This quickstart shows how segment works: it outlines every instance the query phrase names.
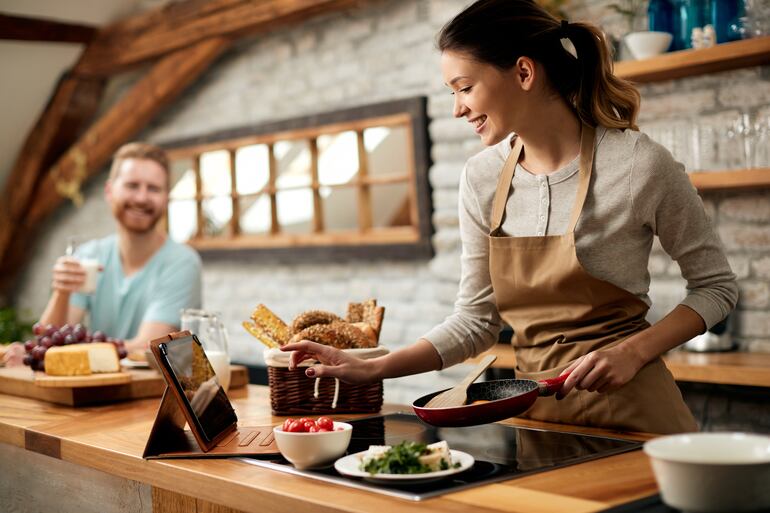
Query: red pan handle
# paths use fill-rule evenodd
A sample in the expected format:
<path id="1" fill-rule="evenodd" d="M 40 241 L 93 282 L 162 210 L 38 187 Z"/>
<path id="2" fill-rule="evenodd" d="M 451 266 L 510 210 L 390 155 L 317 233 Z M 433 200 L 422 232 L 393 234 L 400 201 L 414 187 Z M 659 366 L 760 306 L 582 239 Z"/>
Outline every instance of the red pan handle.
<path id="1" fill-rule="evenodd" d="M 559 391 L 566 380 L 570 373 L 568 373 L 554 378 L 543 380 L 537 381 L 539 391 L 539 395 L 543 396 L 547 396 L 555 394 Z"/>

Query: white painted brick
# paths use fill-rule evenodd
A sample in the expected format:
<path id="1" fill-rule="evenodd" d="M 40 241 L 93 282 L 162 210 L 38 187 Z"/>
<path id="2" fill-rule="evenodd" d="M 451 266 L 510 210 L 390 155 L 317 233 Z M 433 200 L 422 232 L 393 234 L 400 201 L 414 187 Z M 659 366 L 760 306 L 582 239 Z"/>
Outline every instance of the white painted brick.
<path id="1" fill-rule="evenodd" d="M 460 230 L 455 228 L 456 229 L 442 229 L 436 232 L 433 237 L 433 245 L 437 252 L 442 253 L 448 251 L 456 251 L 460 249 L 461 245 Z"/>
<path id="2" fill-rule="evenodd" d="M 442 94 L 433 94 L 428 99 L 428 115 L 432 118 L 452 117 L 455 97 L 450 94 L 450 90 L 448 89 Z"/>
<path id="3" fill-rule="evenodd" d="M 460 119 L 448 118 L 434 119 L 430 124 L 429 130 L 432 140 L 437 141 L 462 141 L 473 135 L 473 131 L 468 123 Z"/>
<path id="4" fill-rule="evenodd" d="M 442 254 L 435 257 L 430 264 L 430 268 L 435 277 L 445 280 L 456 282 L 459 282 L 460 276 L 460 257 L 459 253 L 454 254 Z"/>
<path id="5" fill-rule="evenodd" d="M 763 279 L 770 279 L 770 256 L 762 256 L 751 260 L 751 268 L 756 276 Z"/>
<path id="6" fill-rule="evenodd" d="M 458 188 L 461 174 L 465 164 L 459 160 L 454 162 L 441 162 L 433 165 L 429 172 L 430 181 L 432 186 L 436 188 Z"/>
<path id="7" fill-rule="evenodd" d="M 718 234 L 728 250 L 738 250 L 748 251 L 752 250 L 765 251 L 770 250 L 770 225 L 755 226 L 741 225 L 732 223 L 730 224 L 723 224 L 718 227 Z"/>
<path id="8" fill-rule="evenodd" d="M 759 222 L 766 223 L 770 222 L 770 196 L 765 192 L 748 195 L 744 195 L 728 198 L 719 203 L 719 212 L 720 216 L 728 220 L 748 222 Z"/>
<path id="9" fill-rule="evenodd" d="M 640 121 L 652 119 L 670 119 L 681 116 L 690 116 L 695 112 L 702 110 L 713 109 L 716 105 L 716 93 L 712 90 L 701 90 L 675 93 L 657 98 L 655 102 L 643 102 L 642 116 L 640 114 Z"/>
<path id="10" fill-rule="evenodd" d="M 448 209 L 436 210 L 435 208 L 432 218 L 435 229 L 450 227 L 455 227 L 459 226 L 459 220 L 456 208 L 454 209 Z M 770 262 L 768 266 L 770 267 Z"/>
<path id="11" fill-rule="evenodd" d="M 770 304 L 770 288 L 767 282 L 748 280 L 738 281 L 739 291 L 739 307 L 749 309 L 766 309 Z"/>
<path id="12" fill-rule="evenodd" d="M 383 9 L 382 16 L 377 19 L 377 24 L 376 29 L 379 31 L 388 31 L 412 24 L 418 21 L 418 2 L 412 1 L 402 1 L 400 2 L 391 2 L 387 3 L 387 8 Z"/>
<path id="13" fill-rule="evenodd" d="M 464 162 L 468 157 L 467 153 L 464 148 L 464 145 L 458 142 L 449 142 L 445 143 L 436 143 L 431 146 L 431 157 L 434 162 L 451 161 L 457 161 Z"/>
<path id="14" fill-rule="evenodd" d="M 763 80 L 754 80 L 728 84 L 730 87 L 724 87 L 720 89 L 718 98 L 720 103 L 727 107 L 732 107 L 747 108 L 761 106 L 765 106 L 770 103 L 770 82 Z"/>
<path id="15" fill-rule="evenodd" d="M 737 334 L 744 337 L 761 337 L 770 338 L 770 317 L 767 312 L 757 311 L 738 311 L 737 320 Z"/>
<path id="16" fill-rule="evenodd" d="M 744 279 L 748 277 L 750 273 L 750 262 L 749 258 L 745 255 L 739 255 L 731 254 L 727 255 L 729 264 L 732 270 L 736 275 L 737 279 Z"/>
<path id="17" fill-rule="evenodd" d="M 455 209 L 457 212 L 459 194 L 457 189 L 433 189 L 433 203 L 434 209 Z"/>

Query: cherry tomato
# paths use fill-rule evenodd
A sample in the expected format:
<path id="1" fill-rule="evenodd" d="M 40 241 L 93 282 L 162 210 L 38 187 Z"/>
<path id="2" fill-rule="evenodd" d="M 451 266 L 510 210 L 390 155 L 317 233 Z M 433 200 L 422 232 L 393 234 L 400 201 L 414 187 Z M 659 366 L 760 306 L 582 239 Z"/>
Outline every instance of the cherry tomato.
<path id="1" fill-rule="evenodd" d="M 311 426 L 310 427 L 308 430 L 309 433 L 315 433 L 320 431 L 320 429 L 315 425 Z"/>
<path id="2" fill-rule="evenodd" d="M 288 428 L 287 431 L 290 432 L 303 432 L 304 430 L 304 426 L 299 422 L 295 420 L 290 423 Z"/>
<path id="3" fill-rule="evenodd" d="M 313 420 L 313 419 L 305 417 L 303 417 L 297 420 L 304 425 L 307 422 L 312 422 Z"/>
<path id="4" fill-rule="evenodd" d="M 333 425 L 333 421 L 328 417 L 323 417 L 323 416 L 318 418 L 316 422 L 317 422 L 318 427 L 323 429 L 326 430 L 333 430 L 334 426 Z"/>
<path id="5" fill-rule="evenodd" d="M 316 431 L 318 427 L 315 421 L 309 420 L 304 423 L 304 431 L 306 432 L 310 432 L 311 428 L 316 428 Z"/>
<path id="6" fill-rule="evenodd" d="M 290 424 L 293 422 L 293 419 L 289 418 L 287 418 L 284 422 L 282 426 L 282 430 L 284 431 L 288 431 L 289 429 Z"/>

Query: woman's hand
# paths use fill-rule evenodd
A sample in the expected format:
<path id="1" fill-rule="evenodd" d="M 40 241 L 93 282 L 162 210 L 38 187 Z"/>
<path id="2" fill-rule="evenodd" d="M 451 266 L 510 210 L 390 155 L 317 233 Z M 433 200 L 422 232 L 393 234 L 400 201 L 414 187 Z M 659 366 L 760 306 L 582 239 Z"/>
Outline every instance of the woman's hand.
<path id="1" fill-rule="evenodd" d="M 374 360 L 365 360 L 350 355 L 341 350 L 332 347 L 307 340 L 281 346 L 281 351 L 292 351 L 289 363 L 289 370 L 295 370 L 300 363 L 306 360 L 316 360 L 321 363 L 307 368 L 304 373 L 310 378 L 321 377 L 333 377 L 347 383 L 371 383 L 380 379 L 374 371 Z"/>
<path id="2" fill-rule="evenodd" d="M 8 367 L 19 366 L 23 364 L 23 359 L 26 353 L 23 345 L 19 342 L 14 342 L 7 347 L 5 352 L 3 356 L 3 363 Z"/>
<path id="3" fill-rule="evenodd" d="M 629 345 L 622 343 L 612 347 L 591 352 L 577 359 L 560 374 L 570 374 L 555 398 L 560 399 L 567 395 L 572 389 L 594 391 L 601 393 L 613 391 L 628 383 L 646 363 L 642 357 Z"/>

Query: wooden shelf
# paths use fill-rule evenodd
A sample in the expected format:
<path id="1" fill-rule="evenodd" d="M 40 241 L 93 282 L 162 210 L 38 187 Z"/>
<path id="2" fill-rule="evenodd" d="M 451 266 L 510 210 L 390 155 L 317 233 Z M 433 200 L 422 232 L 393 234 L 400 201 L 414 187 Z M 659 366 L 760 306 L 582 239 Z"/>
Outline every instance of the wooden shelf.
<path id="1" fill-rule="evenodd" d="M 754 169 L 733 170 L 710 172 L 698 172 L 689 174 L 691 182 L 700 191 L 725 190 L 748 189 L 770 187 L 770 168 L 756 168 Z"/>
<path id="2" fill-rule="evenodd" d="M 639 83 L 667 80 L 746 67 L 755 66 L 770 63 L 770 35 L 757 38 L 720 44 L 708 49 L 694 50 L 686 50 L 668 53 L 652 58 L 636 61 L 623 61 L 615 64 L 615 75 Z"/>
<path id="3" fill-rule="evenodd" d="M 677 381 L 764 387 L 770 387 L 770 354 L 739 352 L 711 353 L 692 353 L 684 351 L 672 351 L 663 357 L 669 369 Z M 499 343 L 488 352 L 498 357 L 491 368 L 508 369 L 515 369 L 516 363 L 514 351 L 511 345 L 506 343 Z M 482 355 L 467 362 L 474 363 L 481 359 Z"/>

